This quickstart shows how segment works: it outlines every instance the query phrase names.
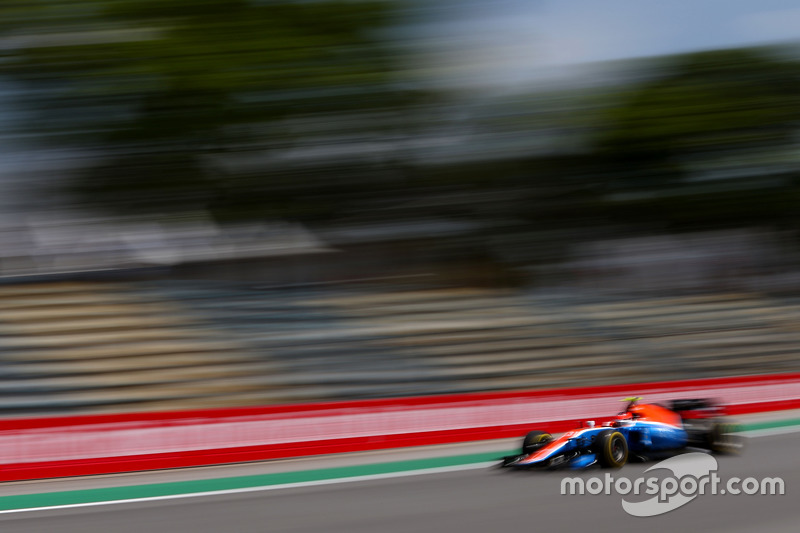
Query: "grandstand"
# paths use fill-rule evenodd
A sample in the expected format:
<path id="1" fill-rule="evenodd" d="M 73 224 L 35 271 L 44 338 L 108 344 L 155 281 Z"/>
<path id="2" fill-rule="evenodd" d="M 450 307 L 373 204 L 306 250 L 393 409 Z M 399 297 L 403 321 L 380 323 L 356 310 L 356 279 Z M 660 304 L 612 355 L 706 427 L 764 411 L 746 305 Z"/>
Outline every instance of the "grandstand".
<path id="1" fill-rule="evenodd" d="M 276 289 L 231 282 L 165 281 L 19 283 L 0 286 L 0 391 L 3 415 L 105 412 L 212 407 L 573 386 L 791 371 L 800 370 L 799 300 L 746 293 L 614 299 L 539 294 L 522 290 L 370 286 L 312 286 Z"/>

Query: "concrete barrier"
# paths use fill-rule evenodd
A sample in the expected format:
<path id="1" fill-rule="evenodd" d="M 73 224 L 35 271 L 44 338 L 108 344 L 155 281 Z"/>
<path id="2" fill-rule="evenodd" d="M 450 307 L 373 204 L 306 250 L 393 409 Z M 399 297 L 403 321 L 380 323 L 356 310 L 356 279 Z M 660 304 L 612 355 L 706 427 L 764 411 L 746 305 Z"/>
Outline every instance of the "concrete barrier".
<path id="1" fill-rule="evenodd" d="M 636 395 L 653 402 L 692 397 L 712 397 L 726 405 L 730 415 L 795 408 L 800 408 L 800 374 L 770 375 L 532 391 L 455 395 L 226 409 L 0 420 L 0 481 L 60 477 L 232 463 L 325 454 L 514 437 L 534 428 L 555 432 L 572 428 L 581 419 L 603 420 L 618 412 L 621 397 Z"/>

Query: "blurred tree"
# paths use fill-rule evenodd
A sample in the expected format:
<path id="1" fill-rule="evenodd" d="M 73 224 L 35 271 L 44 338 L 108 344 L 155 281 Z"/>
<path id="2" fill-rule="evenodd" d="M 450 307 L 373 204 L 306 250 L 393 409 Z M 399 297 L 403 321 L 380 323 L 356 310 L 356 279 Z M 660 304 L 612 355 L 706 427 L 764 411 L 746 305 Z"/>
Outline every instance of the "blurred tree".
<path id="1" fill-rule="evenodd" d="M 601 172 L 596 177 L 610 202 L 607 214 L 613 220 L 685 228 L 781 223 L 794 216 L 800 196 L 800 158 L 797 151 L 800 127 L 800 63 L 783 59 L 775 49 L 736 49 L 696 53 L 654 60 L 651 66 L 662 71 L 660 76 L 619 96 L 622 103 L 609 110 L 606 126 L 597 137 L 596 163 Z"/>
<path id="2" fill-rule="evenodd" d="M 33 113 L 27 125 L 42 139 L 89 154 L 90 167 L 69 185 L 84 202 L 115 211 L 177 211 L 212 206 L 221 216 L 242 217 L 287 216 L 322 217 L 343 206 L 339 201 L 360 190 L 380 168 L 352 153 L 341 155 L 340 137 L 361 138 L 389 129 L 398 121 L 386 120 L 385 113 L 399 115 L 411 97 L 393 84 L 394 58 L 380 32 L 394 21 L 392 3 L 380 0 L 21 0 L 0 2 L 0 74 L 13 79 L 22 90 L 20 99 Z M 324 173 L 318 165 L 338 156 L 337 166 Z M 336 196 L 320 200 L 327 191 Z"/>

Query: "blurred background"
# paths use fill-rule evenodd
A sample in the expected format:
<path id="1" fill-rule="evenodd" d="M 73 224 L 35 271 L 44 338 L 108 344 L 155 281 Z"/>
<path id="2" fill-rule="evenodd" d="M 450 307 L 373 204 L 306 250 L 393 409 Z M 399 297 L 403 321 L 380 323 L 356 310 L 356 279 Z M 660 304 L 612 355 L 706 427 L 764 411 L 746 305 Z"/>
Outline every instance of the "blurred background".
<path id="1" fill-rule="evenodd" d="M 0 5 L 0 398 L 0 415 L 171 409 L 568 386 L 796 371 L 800 369 L 800 12 L 790 0 L 753 2 L 699 0 L 686 7 L 653 1 L 381 0 L 4 0 Z"/>

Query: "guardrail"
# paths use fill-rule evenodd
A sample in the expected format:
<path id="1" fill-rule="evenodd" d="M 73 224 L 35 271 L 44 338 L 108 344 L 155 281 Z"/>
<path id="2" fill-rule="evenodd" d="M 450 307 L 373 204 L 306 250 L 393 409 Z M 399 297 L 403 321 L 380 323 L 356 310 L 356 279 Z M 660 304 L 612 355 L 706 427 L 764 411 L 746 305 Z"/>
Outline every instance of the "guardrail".
<path id="1" fill-rule="evenodd" d="M 606 418 L 619 410 L 619 398 L 632 395 L 643 396 L 649 402 L 691 397 L 712 397 L 725 404 L 731 415 L 796 408 L 800 408 L 800 373 L 530 391 L 421 397 L 244 408 L 2 420 L 0 424 L 0 481 L 6 481 L 113 473 L 231 463 L 348 452 L 515 437 L 534 427 L 552 432 L 568 430 L 581 420 Z"/>

